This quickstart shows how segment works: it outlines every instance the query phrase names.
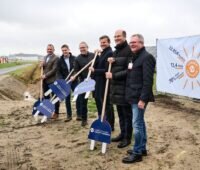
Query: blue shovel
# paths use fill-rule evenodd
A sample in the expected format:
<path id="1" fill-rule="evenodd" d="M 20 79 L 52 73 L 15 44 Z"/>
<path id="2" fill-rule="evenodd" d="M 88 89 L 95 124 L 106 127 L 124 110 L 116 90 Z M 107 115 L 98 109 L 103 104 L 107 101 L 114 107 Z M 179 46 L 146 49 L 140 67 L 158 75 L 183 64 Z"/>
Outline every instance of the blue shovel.
<path id="1" fill-rule="evenodd" d="M 101 118 L 98 119 L 93 122 L 90 128 L 89 134 L 88 137 L 91 141 L 90 148 L 90 150 L 94 150 L 95 142 L 96 141 L 98 141 L 102 143 L 102 153 L 104 154 L 106 151 L 107 144 L 110 144 L 111 140 L 111 127 L 109 123 L 104 119 L 105 114 L 105 110 L 107 97 L 109 81 L 109 79 L 107 79 L 105 88 L 103 104 L 102 109 Z M 111 63 L 109 63 L 108 73 L 109 72 L 111 71 Z"/>

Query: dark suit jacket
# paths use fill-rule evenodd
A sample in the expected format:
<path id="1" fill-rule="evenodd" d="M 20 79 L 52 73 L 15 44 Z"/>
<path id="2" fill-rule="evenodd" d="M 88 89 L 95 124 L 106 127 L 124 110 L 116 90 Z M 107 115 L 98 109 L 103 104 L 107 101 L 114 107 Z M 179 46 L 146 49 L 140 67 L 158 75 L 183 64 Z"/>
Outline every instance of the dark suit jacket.
<path id="1" fill-rule="evenodd" d="M 105 72 L 107 72 L 108 61 L 107 63 L 107 61 L 108 57 L 112 57 L 113 55 L 113 53 L 111 47 L 109 47 L 104 50 L 103 51 L 100 56 L 97 57 L 94 67 L 94 72 L 92 76 L 96 82 L 95 89 L 94 93 L 93 93 L 95 98 L 98 98 L 103 99 L 104 94 L 105 86 L 106 81 Z"/>
<path id="2" fill-rule="evenodd" d="M 44 66 L 43 64 L 44 73 L 46 77 L 45 80 L 44 78 L 45 83 L 49 84 L 53 83 L 56 79 L 57 64 L 58 58 L 54 53 L 53 55 L 51 55 L 48 61 L 47 63 L 47 61 L 48 55 L 44 57 Z"/>
<path id="3" fill-rule="evenodd" d="M 153 82 L 153 78 L 155 67 L 155 60 L 153 56 L 144 49 L 146 48 L 142 48 L 133 58 L 133 65 L 132 69 L 128 70 L 126 85 L 126 100 L 131 104 L 138 103 L 139 100 L 141 100 L 147 103 L 150 101 L 154 101 L 154 98 L 152 90 Z"/>
<path id="4" fill-rule="evenodd" d="M 72 69 L 74 68 L 75 56 L 74 57 L 71 53 L 70 55 L 69 60 L 70 67 L 70 71 L 68 71 L 68 69 L 67 65 L 65 61 L 65 59 L 63 55 L 59 58 L 57 65 L 57 79 L 66 79 L 66 78 Z"/>

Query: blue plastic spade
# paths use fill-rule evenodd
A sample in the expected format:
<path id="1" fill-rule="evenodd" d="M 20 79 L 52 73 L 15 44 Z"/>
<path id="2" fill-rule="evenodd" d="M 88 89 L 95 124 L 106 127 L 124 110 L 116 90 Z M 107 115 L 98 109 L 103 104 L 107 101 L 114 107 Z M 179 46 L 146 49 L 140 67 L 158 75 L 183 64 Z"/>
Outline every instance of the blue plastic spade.
<path id="1" fill-rule="evenodd" d="M 54 113 L 55 109 L 54 103 L 53 105 L 50 100 L 46 99 L 45 98 L 41 104 L 40 102 L 40 104 L 36 109 L 43 114 L 48 118 L 49 118 L 53 115 L 51 114 Z"/>
<path id="2" fill-rule="evenodd" d="M 58 79 L 60 80 L 57 80 L 53 83 L 49 85 L 49 87 L 53 92 L 59 99 L 61 101 L 62 101 L 70 94 L 71 90 L 71 85 L 68 83 L 63 79 Z"/>
<path id="3" fill-rule="evenodd" d="M 95 82 L 96 84 L 95 80 L 89 78 L 88 80 L 85 80 L 78 85 L 75 89 L 73 94 L 74 96 L 73 102 L 77 97 L 78 95 L 92 91 L 96 90 L 95 89 Z"/>
<path id="4" fill-rule="evenodd" d="M 37 111 L 37 107 L 39 106 L 42 101 L 42 100 L 39 99 L 34 103 L 32 111 L 32 115 L 36 115 L 35 114 Z M 41 113 L 37 114 L 42 116 L 44 114 Z"/>
<path id="5" fill-rule="evenodd" d="M 105 88 L 103 104 L 102 109 L 101 118 L 98 119 L 93 122 L 90 128 L 89 134 L 88 137 L 91 141 L 90 149 L 93 150 L 95 145 L 95 141 L 103 142 L 102 143 L 102 153 L 104 153 L 106 152 L 106 148 L 107 144 L 110 144 L 111 140 L 111 127 L 109 123 L 104 119 L 106 103 L 107 99 L 108 87 L 109 83 L 109 79 L 107 79 Z M 108 73 L 109 72 L 111 71 L 111 63 L 109 63 Z"/>
<path id="6" fill-rule="evenodd" d="M 100 118 L 96 120 L 92 123 L 92 124 L 90 128 L 90 131 L 88 137 L 89 139 L 97 141 L 104 143 L 110 144 L 111 140 L 111 127 L 109 123 L 105 120 L 102 122 Z"/>

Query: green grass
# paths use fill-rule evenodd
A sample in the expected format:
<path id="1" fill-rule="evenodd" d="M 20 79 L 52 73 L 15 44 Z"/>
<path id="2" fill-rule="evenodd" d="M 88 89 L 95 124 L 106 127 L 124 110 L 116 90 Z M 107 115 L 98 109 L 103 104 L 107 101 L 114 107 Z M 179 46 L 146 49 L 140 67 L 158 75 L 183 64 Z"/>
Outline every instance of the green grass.
<path id="1" fill-rule="evenodd" d="M 0 69 L 3 68 L 14 67 L 12 66 L 22 65 L 24 63 L 20 62 L 13 62 L 9 63 L 6 63 L 0 64 Z"/>
<path id="2" fill-rule="evenodd" d="M 20 80 L 27 84 L 29 83 L 33 83 L 37 82 L 39 78 L 39 74 L 40 73 L 37 73 L 37 67 L 38 67 L 37 64 L 34 64 L 30 65 L 24 68 L 21 68 L 9 73 L 12 76 L 18 79 L 19 80 Z M 38 74 L 37 76 L 36 74 Z"/>
<path id="3" fill-rule="evenodd" d="M 97 116 L 97 112 L 96 114 L 97 110 L 96 105 L 94 98 L 92 98 L 92 97 L 88 99 L 88 105 L 89 117 L 92 118 L 96 118 Z"/>
<path id="4" fill-rule="evenodd" d="M 12 67 L 25 64 L 31 64 L 36 62 L 28 61 L 22 61 L 24 62 L 20 61 L 16 61 L 14 62 L 6 63 L 0 64 L 0 69 L 5 68 Z"/>

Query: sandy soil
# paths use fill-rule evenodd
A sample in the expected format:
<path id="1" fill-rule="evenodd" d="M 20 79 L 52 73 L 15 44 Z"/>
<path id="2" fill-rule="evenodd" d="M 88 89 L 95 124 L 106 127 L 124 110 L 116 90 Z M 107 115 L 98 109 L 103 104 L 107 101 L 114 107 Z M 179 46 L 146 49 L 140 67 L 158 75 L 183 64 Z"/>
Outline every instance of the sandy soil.
<path id="1" fill-rule="evenodd" d="M 26 88 L 20 84 L 17 80 L 13 80 L 15 85 L 15 93 L 18 99 L 14 100 L 5 94 L 0 99 L 0 170 L 84 170 L 108 170 L 166 170 L 170 169 L 179 170 L 200 170 L 200 103 L 179 99 L 172 99 L 169 97 L 157 97 L 157 102 L 148 106 L 145 117 L 146 118 L 148 133 L 148 149 L 149 155 L 143 159 L 143 162 L 127 165 L 121 163 L 121 159 L 126 155 L 126 150 L 132 146 L 122 149 L 118 149 L 116 143 L 111 143 L 108 147 L 107 153 L 103 156 L 100 151 L 101 145 L 97 144 L 97 149 L 93 151 L 89 151 L 89 142 L 87 138 L 89 127 L 81 128 L 80 123 L 75 120 L 75 113 L 74 120 L 68 123 L 64 123 L 65 114 L 63 103 L 60 116 L 58 121 L 50 121 L 44 125 L 37 125 L 32 118 L 31 113 L 33 102 L 19 100 Z M 1 76 L 0 95 L 3 89 L 8 88 L 5 79 L 12 79 L 10 78 Z M 119 131 L 118 120 L 116 120 L 116 127 L 113 136 L 117 135 Z M 90 113 L 89 125 L 94 119 L 93 113 Z"/>

